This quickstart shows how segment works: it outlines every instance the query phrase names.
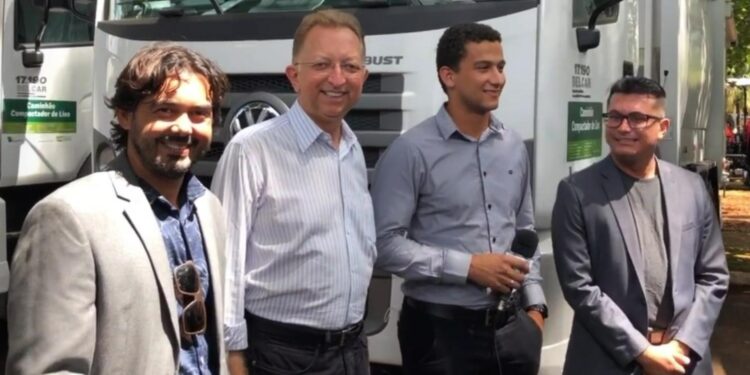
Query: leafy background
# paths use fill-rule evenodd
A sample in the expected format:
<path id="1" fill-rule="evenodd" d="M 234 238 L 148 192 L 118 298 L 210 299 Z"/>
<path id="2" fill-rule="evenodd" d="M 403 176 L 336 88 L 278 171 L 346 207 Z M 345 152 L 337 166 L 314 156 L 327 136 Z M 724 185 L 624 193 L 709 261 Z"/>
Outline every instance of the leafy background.
<path id="1" fill-rule="evenodd" d="M 734 6 L 733 17 L 735 24 L 737 36 L 737 42 L 733 45 L 727 45 L 726 56 L 726 78 L 733 78 L 750 77 L 750 0 L 734 0 Z M 727 113 L 743 112 L 750 102 L 750 98 L 744 90 L 730 85 L 726 87 L 725 92 Z"/>
<path id="2" fill-rule="evenodd" d="M 726 73 L 727 77 L 750 77 L 750 0 L 734 0 L 734 19 L 737 31 L 738 39 L 736 45 L 727 49 L 727 69 Z"/>

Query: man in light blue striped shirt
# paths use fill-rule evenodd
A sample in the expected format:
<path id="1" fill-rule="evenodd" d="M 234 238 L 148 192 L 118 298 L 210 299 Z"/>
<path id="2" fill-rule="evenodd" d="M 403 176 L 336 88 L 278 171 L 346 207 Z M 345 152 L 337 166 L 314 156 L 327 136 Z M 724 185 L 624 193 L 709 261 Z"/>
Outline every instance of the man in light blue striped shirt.
<path id="1" fill-rule="evenodd" d="M 227 214 L 227 263 L 225 329 L 230 371 L 244 373 L 243 349 L 252 373 L 300 373 L 309 371 L 328 374 L 368 373 L 367 345 L 362 326 L 367 290 L 376 253 L 373 208 L 367 188 L 367 172 L 361 146 L 343 118 L 359 98 L 367 73 L 364 66 L 364 40 L 358 21 L 351 15 L 333 9 L 308 14 L 302 21 L 295 34 L 292 64 L 285 70 L 299 97 L 287 114 L 239 132 L 227 146 L 215 173 L 212 189 L 222 200 Z"/>

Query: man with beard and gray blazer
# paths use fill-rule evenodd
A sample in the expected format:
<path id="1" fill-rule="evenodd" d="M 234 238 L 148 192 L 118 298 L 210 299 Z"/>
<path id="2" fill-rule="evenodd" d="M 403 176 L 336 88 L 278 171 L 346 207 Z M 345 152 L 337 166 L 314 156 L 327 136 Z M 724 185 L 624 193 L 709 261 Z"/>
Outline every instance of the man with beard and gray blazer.
<path id="1" fill-rule="evenodd" d="M 115 112 L 113 141 L 122 151 L 105 172 L 94 173 L 62 187 L 38 203 L 26 218 L 12 264 L 9 294 L 9 354 L 6 372 L 10 374 L 73 373 L 88 374 L 226 374 L 222 324 L 223 243 L 225 230 L 220 202 L 188 170 L 210 143 L 213 122 L 217 121 L 221 100 L 228 85 L 225 75 L 211 62 L 192 51 L 172 44 L 157 44 L 139 51 L 123 70 L 116 83 L 116 92 L 108 102 Z"/>
<path id="2" fill-rule="evenodd" d="M 615 83 L 610 92 L 606 117 L 606 139 L 611 151 L 605 159 L 563 180 L 559 185 L 552 218 L 552 237 L 556 267 L 564 296 L 575 312 L 563 374 L 711 374 L 711 358 L 708 344 L 728 288 L 728 272 L 721 234 L 714 207 L 703 182 L 698 175 L 656 158 L 654 151 L 667 131 L 671 121 L 665 117 L 665 92 L 657 82 L 641 77 L 626 77 Z"/>

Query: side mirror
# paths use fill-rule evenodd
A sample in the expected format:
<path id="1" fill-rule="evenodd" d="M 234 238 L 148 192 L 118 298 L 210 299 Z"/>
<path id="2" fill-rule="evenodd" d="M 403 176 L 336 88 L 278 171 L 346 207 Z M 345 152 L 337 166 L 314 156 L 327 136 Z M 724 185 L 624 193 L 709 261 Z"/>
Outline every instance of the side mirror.
<path id="1" fill-rule="evenodd" d="M 623 0 L 609 0 L 597 6 L 593 11 L 589 19 L 588 28 L 577 28 L 576 32 L 578 48 L 579 52 L 585 52 L 598 46 L 600 42 L 600 32 L 595 27 L 599 15 L 607 9 L 622 1 Z"/>
<path id="2" fill-rule="evenodd" d="M 577 28 L 576 33 L 578 48 L 580 52 L 585 52 L 590 49 L 598 47 L 600 40 L 600 31 L 594 28 Z"/>
<path id="3" fill-rule="evenodd" d="M 44 36 L 49 19 L 49 15 L 50 9 L 66 9 L 72 12 L 76 16 L 86 21 L 93 23 L 96 5 L 96 0 L 33 0 L 33 5 L 43 9 L 43 17 L 39 29 L 35 38 L 35 45 L 34 50 L 24 50 L 22 53 L 22 61 L 24 66 L 29 68 L 40 67 L 44 61 L 44 55 L 40 48 L 41 43 Z"/>
<path id="4" fill-rule="evenodd" d="M 34 49 L 36 50 L 24 50 L 22 53 L 22 62 L 25 67 L 39 67 L 43 64 L 44 60 L 44 56 L 41 51 Z"/>

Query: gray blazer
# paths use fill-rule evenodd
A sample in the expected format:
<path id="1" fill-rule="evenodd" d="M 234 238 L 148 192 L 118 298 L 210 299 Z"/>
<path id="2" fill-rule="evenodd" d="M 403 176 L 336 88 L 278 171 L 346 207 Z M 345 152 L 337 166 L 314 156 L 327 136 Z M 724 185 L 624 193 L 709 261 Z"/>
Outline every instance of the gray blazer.
<path id="1" fill-rule="evenodd" d="M 101 374 L 176 374 L 180 339 L 173 277 L 158 222 L 123 154 L 113 162 L 111 171 L 92 174 L 66 185 L 39 202 L 27 216 L 12 263 L 8 308 L 9 337 L 8 374 L 74 373 Z M 214 309 L 210 312 L 215 320 L 208 322 L 216 337 L 209 345 L 222 373 L 226 373 L 222 326 L 222 290 L 224 267 L 223 241 L 225 232 L 219 200 L 208 192 L 195 202 L 204 240 L 210 272 Z"/>
<path id="2" fill-rule="evenodd" d="M 622 179 L 611 158 L 607 157 L 596 164 L 565 179 L 559 185 L 552 220 L 552 235 L 555 263 L 564 297 L 574 310 L 574 319 L 564 369 L 564 374 L 628 374 L 639 371 L 634 360 L 648 345 L 646 338 L 648 319 L 644 290 L 643 259 Z M 686 344 L 700 359 L 694 374 L 711 374 L 711 363 L 708 343 L 728 288 L 728 272 L 721 234 L 713 206 L 702 180 L 694 173 L 660 160 L 658 166 L 662 184 L 669 239 L 670 273 L 673 284 L 674 315 L 666 336 L 667 340 L 676 339 Z"/>

